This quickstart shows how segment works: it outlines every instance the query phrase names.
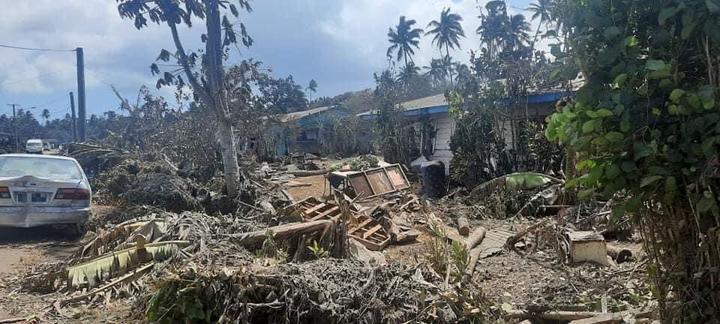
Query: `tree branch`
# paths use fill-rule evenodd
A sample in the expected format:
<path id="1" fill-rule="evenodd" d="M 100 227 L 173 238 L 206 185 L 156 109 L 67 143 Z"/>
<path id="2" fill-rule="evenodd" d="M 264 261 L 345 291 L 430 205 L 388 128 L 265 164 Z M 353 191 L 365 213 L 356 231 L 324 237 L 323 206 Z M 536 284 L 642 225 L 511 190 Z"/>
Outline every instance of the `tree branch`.
<path id="1" fill-rule="evenodd" d="M 168 21 L 168 26 L 170 27 L 172 36 L 177 52 L 179 56 L 179 60 L 191 86 L 205 104 L 212 106 L 212 101 L 211 96 L 207 92 L 205 88 L 199 83 L 197 79 L 193 74 L 190 66 L 189 65 L 189 59 L 180 40 L 175 23 Z"/>

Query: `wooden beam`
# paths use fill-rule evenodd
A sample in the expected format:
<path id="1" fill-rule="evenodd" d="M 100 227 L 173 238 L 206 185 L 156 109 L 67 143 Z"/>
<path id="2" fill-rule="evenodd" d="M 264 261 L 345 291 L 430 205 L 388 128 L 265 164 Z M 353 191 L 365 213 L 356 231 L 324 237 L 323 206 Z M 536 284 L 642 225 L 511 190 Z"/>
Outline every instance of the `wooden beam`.
<path id="1" fill-rule="evenodd" d="M 339 210 L 339 206 L 335 206 L 319 214 L 311 219 L 311 221 L 313 221 L 321 219 L 324 217 L 329 215 L 334 212 Z"/>
<path id="2" fill-rule="evenodd" d="M 326 206 L 326 204 L 325 203 L 321 203 L 305 210 L 304 213 L 308 215 L 308 216 L 314 212 L 319 210 Z"/>
<path id="3" fill-rule="evenodd" d="M 350 230 L 348 234 L 351 234 L 367 225 L 373 221 L 373 219 L 372 218 L 368 218 L 368 219 L 359 224 L 358 226 Z"/>
<path id="4" fill-rule="evenodd" d="M 330 220 L 319 220 L 303 223 L 292 223 L 280 225 L 257 231 L 244 233 L 228 234 L 227 236 L 231 238 L 235 243 L 248 247 L 255 246 L 260 244 L 267 239 L 267 234 L 270 230 L 273 234 L 273 238 L 279 240 L 283 240 L 299 234 L 310 233 L 330 228 L 335 224 Z"/>
<path id="5" fill-rule="evenodd" d="M 367 238 L 366 239 L 376 232 L 382 228 L 383 227 L 379 224 L 378 224 L 363 234 L 363 238 Z"/>

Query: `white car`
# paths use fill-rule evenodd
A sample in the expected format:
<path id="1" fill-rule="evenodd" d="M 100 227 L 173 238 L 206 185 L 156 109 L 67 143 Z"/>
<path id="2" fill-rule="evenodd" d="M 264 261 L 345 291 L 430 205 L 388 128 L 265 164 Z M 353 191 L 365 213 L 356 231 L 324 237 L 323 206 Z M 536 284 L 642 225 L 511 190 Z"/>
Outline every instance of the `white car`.
<path id="1" fill-rule="evenodd" d="M 5 154 L 0 156 L 0 226 L 27 228 L 46 225 L 53 225 L 69 228 L 72 235 L 82 235 L 85 224 L 89 218 L 92 192 L 86 176 L 80 165 L 75 159 L 68 157 L 30 154 Z"/>
<path id="2" fill-rule="evenodd" d="M 43 151 L 43 144 L 42 140 L 38 139 L 28 139 L 26 143 L 25 150 L 28 153 L 42 153 Z"/>

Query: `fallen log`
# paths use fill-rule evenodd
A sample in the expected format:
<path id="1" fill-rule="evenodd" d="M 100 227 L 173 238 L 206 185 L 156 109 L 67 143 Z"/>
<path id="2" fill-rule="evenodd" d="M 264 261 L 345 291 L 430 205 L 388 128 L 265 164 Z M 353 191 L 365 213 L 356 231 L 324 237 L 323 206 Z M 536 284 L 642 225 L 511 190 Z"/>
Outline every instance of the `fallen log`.
<path id="1" fill-rule="evenodd" d="M 14 318 L 0 319 L 0 324 L 14 323 L 25 322 L 29 322 L 33 319 L 32 318 L 16 317 L 18 318 Z"/>
<path id="2" fill-rule="evenodd" d="M 615 245 L 609 244 L 608 243 L 606 247 L 607 249 L 607 253 L 612 259 L 618 263 L 627 262 L 625 261 L 630 261 L 632 257 L 632 253 L 630 250 L 619 247 Z"/>
<path id="3" fill-rule="evenodd" d="M 271 232 L 274 239 L 283 240 L 300 234 L 304 234 L 319 231 L 325 231 L 331 228 L 334 224 L 332 220 L 319 220 L 303 223 L 293 223 L 280 225 L 257 231 L 244 233 L 228 234 L 228 236 L 236 243 L 248 247 L 260 245 L 267 239 L 267 234 Z"/>
<path id="4" fill-rule="evenodd" d="M 604 314 L 595 312 L 573 311 L 551 311 L 539 313 L 535 313 L 522 310 L 511 310 L 505 313 L 507 318 L 522 319 L 541 319 L 548 320 L 567 321 L 571 321 L 595 317 Z"/>
<path id="5" fill-rule="evenodd" d="M 324 170 L 306 170 L 288 171 L 285 173 L 298 177 L 302 177 L 319 175 L 323 175 L 328 173 L 331 171 L 327 170 L 323 169 Z"/>
<path id="6" fill-rule="evenodd" d="M 623 318 L 621 314 L 615 313 L 609 313 L 607 314 L 603 314 L 596 316 L 588 318 L 576 320 L 571 321 L 570 324 L 606 324 L 623 323 Z"/>
<path id="7" fill-rule="evenodd" d="M 486 233 L 486 229 L 483 227 L 477 227 L 470 235 L 466 240 L 465 242 L 466 248 L 468 251 L 472 250 L 473 248 L 481 243 L 484 238 Z"/>
<path id="8" fill-rule="evenodd" d="M 470 279 L 474 273 L 475 268 L 480 256 L 482 252 L 482 249 L 478 246 L 469 251 L 469 261 L 465 271 L 465 279 Z"/>
<path id="9" fill-rule="evenodd" d="M 483 227 L 479 227 L 467 238 L 466 243 L 466 248 L 468 251 L 468 263 L 465 272 L 464 279 L 468 279 L 472 278 L 476 265 L 483 251 L 483 249 L 479 246 L 485 237 L 486 233 L 486 229 Z"/>
<path id="10" fill-rule="evenodd" d="M 469 223 L 467 218 L 463 216 L 461 216 L 457 218 L 457 222 L 458 230 L 459 234 L 465 236 L 469 235 L 470 231 L 470 228 Z"/>

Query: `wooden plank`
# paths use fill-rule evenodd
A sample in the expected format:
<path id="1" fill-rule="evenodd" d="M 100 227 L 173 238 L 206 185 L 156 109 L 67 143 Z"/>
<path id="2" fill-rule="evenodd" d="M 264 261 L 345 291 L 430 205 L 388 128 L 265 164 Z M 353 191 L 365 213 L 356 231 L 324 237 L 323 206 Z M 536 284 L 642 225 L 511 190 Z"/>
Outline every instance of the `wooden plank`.
<path id="1" fill-rule="evenodd" d="M 368 218 L 368 219 L 359 224 L 358 226 L 350 230 L 348 234 L 351 234 L 362 228 L 372 222 L 373 220 L 372 218 Z"/>
<path id="2" fill-rule="evenodd" d="M 309 216 L 314 212 L 315 212 L 324 207 L 327 206 L 325 203 L 321 203 L 317 205 L 304 211 L 305 214 Z"/>
<path id="3" fill-rule="evenodd" d="M 368 184 L 373 194 L 371 195 L 373 196 L 378 195 L 378 189 L 374 187 L 368 176 L 367 172 L 366 171 L 362 171 L 363 176 L 365 180 Z"/>
<path id="4" fill-rule="evenodd" d="M 368 181 L 371 185 L 376 195 L 380 195 L 395 191 L 396 190 L 392 185 L 390 180 L 385 172 L 384 168 L 379 170 L 373 170 L 366 172 Z"/>
<path id="5" fill-rule="evenodd" d="M 392 184 L 395 189 L 404 189 L 409 187 L 409 184 L 406 178 L 399 165 L 395 164 L 397 165 L 392 165 L 385 168 L 385 170 Z"/>
<path id="6" fill-rule="evenodd" d="M 394 181 L 390 178 L 390 174 L 388 172 L 387 168 L 383 167 L 382 169 L 384 174 L 388 181 L 388 182 L 393 190 L 397 190 L 400 188 L 397 188 L 393 182 Z"/>
<path id="7" fill-rule="evenodd" d="M 356 196 L 369 197 L 374 195 L 373 190 L 363 173 L 359 173 L 359 174 L 351 176 L 349 179 L 350 184 L 355 192 Z"/>
<path id="8" fill-rule="evenodd" d="M 367 239 L 368 237 L 382 228 L 383 227 L 379 224 L 377 225 L 376 225 L 369 230 L 363 234 L 363 238 Z"/>
<path id="9" fill-rule="evenodd" d="M 314 221 L 322 218 L 338 210 L 339 210 L 339 206 L 335 206 L 312 218 L 311 221 Z"/>

